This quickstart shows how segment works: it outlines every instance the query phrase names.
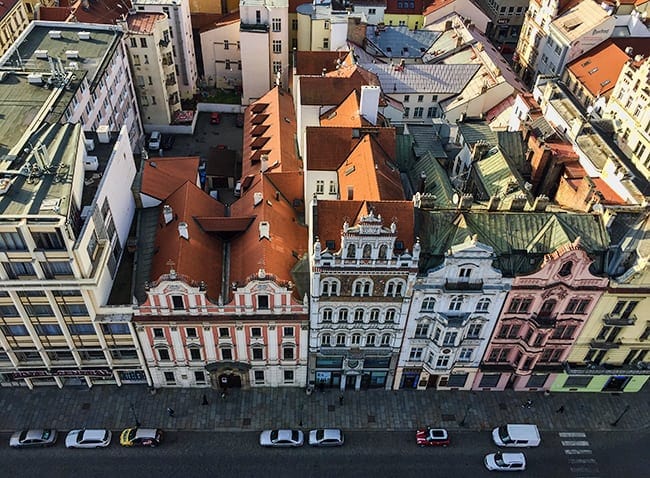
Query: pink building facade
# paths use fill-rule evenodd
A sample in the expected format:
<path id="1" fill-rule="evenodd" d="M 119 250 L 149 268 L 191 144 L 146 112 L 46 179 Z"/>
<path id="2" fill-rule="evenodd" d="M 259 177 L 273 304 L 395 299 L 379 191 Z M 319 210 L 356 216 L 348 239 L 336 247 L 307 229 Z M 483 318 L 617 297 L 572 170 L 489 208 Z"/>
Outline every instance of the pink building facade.
<path id="1" fill-rule="evenodd" d="M 608 284 L 608 278 L 594 276 L 589 269 L 593 261 L 580 246 L 578 237 L 574 243 L 568 243 L 546 256 L 539 270 L 531 274 L 515 277 L 499 317 L 473 386 L 477 390 L 498 390 L 511 389 L 523 391 L 546 390 L 551 386 L 557 375 L 563 371 L 562 364 L 567 359 L 576 339 Z"/>

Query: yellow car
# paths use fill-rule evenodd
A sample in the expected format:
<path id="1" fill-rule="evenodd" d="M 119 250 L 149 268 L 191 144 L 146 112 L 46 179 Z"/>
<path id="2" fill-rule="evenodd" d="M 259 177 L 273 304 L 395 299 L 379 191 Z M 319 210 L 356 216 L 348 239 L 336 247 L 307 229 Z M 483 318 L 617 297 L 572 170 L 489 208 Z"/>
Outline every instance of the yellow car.
<path id="1" fill-rule="evenodd" d="M 156 447 L 161 443 L 163 435 L 163 430 L 146 428 L 128 428 L 123 430 L 120 436 L 120 444 L 125 447 L 138 446 L 143 446 Z"/>

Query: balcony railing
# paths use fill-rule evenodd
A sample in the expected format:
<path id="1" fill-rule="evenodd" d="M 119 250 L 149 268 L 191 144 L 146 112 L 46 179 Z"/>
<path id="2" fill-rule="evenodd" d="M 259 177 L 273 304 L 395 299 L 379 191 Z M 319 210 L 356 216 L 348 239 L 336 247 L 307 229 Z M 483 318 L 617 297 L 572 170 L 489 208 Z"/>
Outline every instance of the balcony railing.
<path id="1" fill-rule="evenodd" d="M 613 342 L 604 340 L 592 339 L 590 343 L 590 348 L 600 350 L 609 350 L 619 348 L 621 344 L 620 341 Z"/>
<path id="2" fill-rule="evenodd" d="M 473 281 L 454 281 L 446 280 L 445 285 L 445 289 L 451 291 L 481 291 L 483 288 L 483 280 Z"/>
<path id="3" fill-rule="evenodd" d="M 644 362 L 639 362 L 632 364 L 611 364 L 605 363 L 597 364 L 593 363 L 579 364 L 570 364 L 565 362 L 563 365 L 565 372 L 569 375 L 588 375 L 592 376 L 600 373 L 604 373 L 610 375 L 650 375 L 650 363 Z"/>
<path id="4" fill-rule="evenodd" d="M 603 318 L 603 324 L 610 326 L 625 326 L 634 325 L 637 319 L 636 315 L 631 315 L 627 317 L 617 317 L 610 314 L 606 314 Z"/>
<path id="5" fill-rule="evenodd" d="M 556 323 L 557 314 L 543 315 L 533 314 L 530 319 L 536 324 L 538 328 L 553 328 Z"/>
<path id="6" fill-rule="evenodd" d="M 258 23 L 260 24 L 248 24 L 240 23 L 240 31 L 269 33 L 269 26 L 270 25 Z"/>

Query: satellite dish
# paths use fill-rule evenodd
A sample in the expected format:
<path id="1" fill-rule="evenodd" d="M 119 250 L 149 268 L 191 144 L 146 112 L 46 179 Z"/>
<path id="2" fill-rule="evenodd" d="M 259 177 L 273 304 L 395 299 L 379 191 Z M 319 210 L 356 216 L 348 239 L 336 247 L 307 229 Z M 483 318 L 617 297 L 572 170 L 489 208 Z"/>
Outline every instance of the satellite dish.
<path id="1" fill-rule="evenodd" d="M 460 197 L 458 193 L 454 193 L 452 197 L 452 200 L 453 204 L 457 205 L 459 203 Z"/>

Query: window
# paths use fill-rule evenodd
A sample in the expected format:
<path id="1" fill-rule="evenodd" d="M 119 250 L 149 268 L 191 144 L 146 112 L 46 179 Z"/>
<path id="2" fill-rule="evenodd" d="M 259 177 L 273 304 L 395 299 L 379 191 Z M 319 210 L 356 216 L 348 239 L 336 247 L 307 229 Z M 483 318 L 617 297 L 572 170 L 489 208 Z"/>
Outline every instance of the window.
<path id="1" fill-rule="evenodd" d="M 488 355 L 487 362 L 506 362 L 508 359 L 509 349 L 505 348 L 493 348 Z"/>
<path id="2" fill-rule="evenodd" d="M 283 336 L 286 337 L 294 337 L 294 327 L 283 327 Z"/>
<path id="3" fill-rule="evenodd" d="M 548 374 L 534 374 L 529 377 L 526 387 L 531 388 L 542 388 L 546 382 L 548 378 Z"/>
<path id="4" fill-rule="evenodd" d="M 28 336 L 29 333 L 25 325 L 4 325 L 0 327 L 0 328 L 6 336 Z"/>
<path id="5" fill-rule="evenodd" d="M 449 355 L 439 355 L 436 362 L 436 367 L 442 368 L 443 367 L 447 367 L 449 363 L 450 358 Z"/>
<path id="6" fill-rule="evenodd" d="M 513 324 L 511 325 L 505 324 L 501 326 L 501 327 L 497 336 L 499 338 L 516 338 L 519 336 L 520 328 L 521 328 L 519 324 Z"/>
<path id="7" fill-rule="evenodd" d="M 294 348 L 289 346 L 285 346 L 284 348 L 283 346 L 283 356 L 284 360 L 293 360 L 294 358 Z"/>
<path id="8" fill-rule="evenodd" d="M 336 337 L 336 345 L 339 346 L 345 346 L 346 342 L 346 338 L 345 334 L 337 334 Z"/>
<path id="9" fill-rule="evenodd" d="M 272 43 L 272 50 L 274 54 L 281 54 L 282 52 L 281 44 L 281 40 L 273 40 Z"/>
<path id="10" fill-rule="evenodd" d="M 141 64 L 139 55 L 133 55 L 133 62 L 135 66 L 140 66 L 140 64 Z"/>
<path id="11" fill-rule="evenodd" d="M 487 312 L 489 308 L 491 302 L 490 299 L 484 298 L 482 298 L 478 303 L 476 308 L 476 312 Z"/>
<path id="12" fill-rule="evenodd" d="M 145 64 L 149 64 L 149 62 L 148 55 L 144 54 L 146 55 L 143 55 L 144 61 Z"/>
<path id="13" fill-rule="evenodd" d="M 258 370 L 254 371 L 254 378 L 255 384 L 264 384 L 265 379 L 264 372 L 263 370 Z"/>
<path id="14" fill-rule="evenodd" d="M 423 102 L 424 98 L 424 95 L 418 95 L 417 100 L 417 102 Z"/>
<path id="15" fill-rule="evenodd" d="M 553 299 L 548 299 L 543 303 L 541 309 L 540 307 L 539 315 L 542 317 L 547 317 L 551 316 L 552 313 L 555 308 L 557 302 Z"/>
<path id="16" fill-rule="evenodd" d="M 454 346 L 456 341 L 457 336 L 457 332 L 446 332 L 443 341 L 443 345 L 446 346 Z"/>
<path id="17" fill-rule="evenodd" d="M 391 335 L 389 334 L 385 334 L 381 336 L 381 346 L 390 346 L 391 344 Z"/>
<path id="18" fill-rule="evenodd" d="M 226 338 L 230 337 L 229 328 L 223 327 L 222 327 L 218 329 L 219 337 L 222 338 Z"/>
<path id="19" fill-rule="evenodd" d="M 190 353 L 190 359 L 193 360 L 201 360 L 201 350 L 198 348 L 194 347 L 189 349 Z"/>
<path id="20" fill-rule="evenodd" d="M 635 308 L 640 301 L 635 300 L 630 301 L 618 301 L 612 311 L 611 315 L 614 316 L 620 317 L 625 319 L 629 318 Z"/>
<path id="21" fill-rule="evenodd" d="M 292 29 L 293 31 L 297 31 L 298 29 L 298 20 L 296 19 L 292 19 Z"/>
<path id="22" fill-rule="evenodd" d="M 198 337 L 196 328 L 187 328 L 185 329 L 186 333 L 186 337 L 189 338 L 196 338 Z"/>
<path id="23" fill-rule="evenodd" d="M 435 300 L 436 299 L 428 297 L 430 298 L 425 298 L 422 304 L 420 311 L 423 312 L 430 312 L 434 311 L 435 307 Z"/>
<path id="24" fill-rule="evenodd" d="M 467 338 L 478 338 L 480 337 L 483 325 L 482 323 L 474 323 L 469 326 L 467 334 Z"/>
<path id="25" fill-rule="evenodd" d="M 336 182 L 332 180 L 331 180 L 329 184 L 329 194 L 337 194 L 337 189 Z"/>
<path id="26" fill-rule="evenodd" d="M 233 358 L 232 349 L 228 348 L 224 348 L 222 349 L 221 350 L 222 360 L 232 360 Z"/>
<path id="27" fill-rule="evenodd" d="M 520 298 L 514 297 L 511 301 L 507 310 L 509 314 L 510 313 L 527 313 L 529 309 L 533 299 L 527 298 Z"/>
<path id="28" fill-rule="evenodd" d="M 462 362 L 470 362 L 472 358 L 473 353 L 473 349 L 471 348 L 462 348 L 459 354 L 458 360 Z"/>
<path id="29" fill-rule="evenodd" d="M 361 341 L 361 334 L 356 333 L 351 335 L 351 345 L 356 345 L 356 346 L 360 345 Z"/>
<path id="30" fill-rule="evenodd" d="M 225 62 L 225 69 L 230 71 L 232 70 L 231 61 L 228 59 L 226 59 Z M 173 77 L 173 74 L 172 75 Z"/>
<path id="31" fill-rule="evenodd" d="M 5 269 L 10 279 L 15 279 L 21 277 L 27 277 L 36 275 L 33 265 L 29 262 L 11 262 L 7 263 L 4 263 Z"/>
<path id="32" fill-rule="evenodd" d="M 320 345 L 323 346 L 330 346 L 331 344 L 331 335 L 329 334 L 325 334 L 321 336 Z"/>
<path id="33" fill-rule="evenodd" d="M 404 100 L 402 101 L 406 102 L 409 102 L 410 99 L 410 95 L 404 95 Z"/>
<path id="34" fill-rule="evenodd" d="M 59 230 L 51 232 L 33 232 L 32 235 L 37 249 L 54 250 L 65 250 L 65 244 Z M 2 233 L 0 236 L 0 248 L 2 248 L 2 235 L 6 234 L 8 233 Z"/>
<path id="35" fill-rule="evenodd" d="M 269 296 L 267 295 L 260 295 L 257 297 L 258 303 L 258 309 L 269 309 Z"/>
<path id="36" fill-rule="evenodd" d="M 172 299 L 173 309 L 176 310 L 184 310 L 185 308 L 183 298 L 184 297 L 176 295 L 171 297 Z"/>
<path id="37" fill-rule="evenodd" d="M 357 280 L 354 285 L 353 296 L 357 296 L 361 297 L 366 296 L 370 296 L 372 291 L 371 290 L 371 280 Z"/>
<path id="38" fill-rule="evenodd" d="M 405 106 L 403 114 L 403 118 L 408 118 L 410 113 L 410 108 L 406 107 Z"/>
<path id="39" fill-rule="evenodd" d="M 293 383 L 294 381 L 294 371 L 292 370 L 285 370 L 283 371 L 284 383 Z"/>
<path id="40" fill-rule="evenodd" d="M 329 39 L 327 38 L 323 38 L 322 45 L 323 45 L 322 48 L 325 49 L 329 49 Z"/>
<path id="41" fill-rule="evenodd" d="M 449 311 L 457 311 L 461 310 L 462 306 L 463 298 L 462 296 L 454 296 L 451 301 L 449 305 Z"/>
<path id="42" fill-rule="evenodd" d="M 409 360 L 412 361 L 421 360 L 423 351 L 423 348 L 419 347 L 413 347 L 410 349 Z"/>
<path id="43" fill-rule="evenodd" d="M 364 314 L 364 309 L 362 308 L 356 308 L 354 314 L 354 322 L 363 322 Z"/>
<path id="44" fill-rule="evenodd" d="M 421 323 L 416 326 L 415 333 L 415 337 L 427 337 L 429 333 L 429 324 Z"/>
<path id="45" fill-rule="evenodd" d="M 262 331 L 260 327 L 253 327 L 249 330 L 251 330 L 251 337 L 256 338 L 261 338 L 262 336 Z"/>
<path id="46" fill-rule="evenodd" d="M 356 258 L 356 245 L 354 244 L 350 244 L 347 248 L 347 258 L 352 259 Z"/>
<path id="47" fill-rule="evenodd" d="M 337 296 L 339 291 L 338 281 L 331 279 L 329 280 L 324 280 L 322 283 L 322 290 L 321 295 L 326 296 Z"/>
<path id="48" fill-rule="evenodd" d="M 423 107 L 415 107 L 413 117 L 416 118 L 421 118 L 423 117 L 424 109 Z"/>
<path id="49" fill-rule="evenodd" d="M 328 30 L 330 26 L 330 22 L 329 21 L 325 21 L 324 24 L 324 29 L 327 30 Z"/>
<path id="50" fill-rule="evenodd" d="M 159 360 L 160 361 L 169 361 L 170 359 L 170 355 L 168 350 L 163 348 L 159 349 L 157 349 Z"/>
<path id="51" fill-rule="evenodd" d="M 369 334 L 366 338 L 366 346 L 375 346 L 376 340 L 376 335 L 374 334 Z"/>
<path id="52" fill-rule="evenodd" d="M 164 376 L 166 384 L 168 385 L 172 385 L 176 383 L 175 380 L 175 376 L 174 372 L 164 372 Z"/>
<path id="53" fill-rule="evenodd" d="M 586 299 L 579 299 L 575 298 L 570 300 L 564 312 L 566 314 L 584 314 L 590 303 L 590 300 Z"/>
<path id="54" fill-rule="evenodd" d="M 252 359 L 255 360 L 264 360 L 263 349 L 262 347 L 254 347 L 251 349 L 252 353 Z"/>
<path id="55" fill-rule="evenodd" d="M 130 40 L 130 46 L 133 48 L 137 48 L 137 39 L 135 37 L 131 37 Z"/>
<path id="56" fill-rule="evenodd" d="M 28 250 L 22 236 L 19 232 L 0 232 L 0 250 L 5 251 L 21 251 Z M 38 242 L 35 237 L 36 244 L 38 249 Z"/>
<path id="57" fill-rule="evenodd" d="M 162 328 L 153 328 L 153 334 L 154 338 L 164 338 L 164 332 Z"/>
<path id="58" fill-rule="evenodd" d="M 316 183 L 316 194 L 324 194 L 324 180 L 317 180 Z"/>
<path id="59" fill-rule="evenodd" d="M 275 32 L 280 32 L 281 30 L 281 18 L 272 18 L 271 25 L 272 23 L 272 31 Z"/>
<path id="60" fill-rule="evenodd" d="M 386 296 L 395 297 L 401 297 L 403 292 L 403 283 L 398 280 L 392 280 L 387 283 L 386 290 Z"/>
<path id="61" fill-rule="evenodd" d="M 558 270 L 558 275 L 565 277 L 569 276 L 571 273 L 573 264 L 572 261 L 568 261 L 561 265 L 559 272 Z"/>
<path id="62" fill-rule="evenodd" d="M 433 106 L 427 108 L 427 118 L 435 118 L 437 115 L 437 107 Z"/>
<path id="63" fill-rule="evenodd" d="M 370 316 L 369 321 L 372 322 L 378 322 L 379 320 L 380 309 L 374 308 L 370 310 Z"/>
<path id="64" fill-rule="evenodd" d="M 557 339 L 572 339 L 574 334 L 576 330 L 576 326 L 572 325 L 560 325 L 555 328 L 552 335 L 552 338 Z"/>
<path id="65" fill-rule="evenodd" d="M 130 335 L 129 325 L 125 323 L 113 323 L 111 324 L 102 324 L 102 330 L 104 334 L 111 335 Z"/>
<path id="66" fill-rule="evenodd" d="M 206 381 L 205 377 L 205 373 L 202 371 L 196 371 L 194 372 L 195 382 L 197 384 L 204 384 Z"/>
<path id="67" fill-rule="evenodd" d="M 395 309 L 387 309 L 386 314 L 385 321 L 387 322 L 398 323 L 399 318 L 398 317 L 396 313 Z"/>
<path id="68" fill-rule="evenodd" d="M 282 65 L 281 61 L 273 61 L 272 65 L 272 69 L 274 74 L 281 73 L 282 69 Z"/>
<path id="69" fill-rule="evenodd" d="M 347 322 L 348 318 L 348 309 L 344 309 L 346 308 L 342 309 L 338 312 L 338 321 L 341 322 Z"/>
<path id="70" fill-rule="evenodd" d="M 332 312 L 333 312 L 331 308 L 327 308 L 322 310 L 322 322 L 331 322 L 332 320 Z"/>

